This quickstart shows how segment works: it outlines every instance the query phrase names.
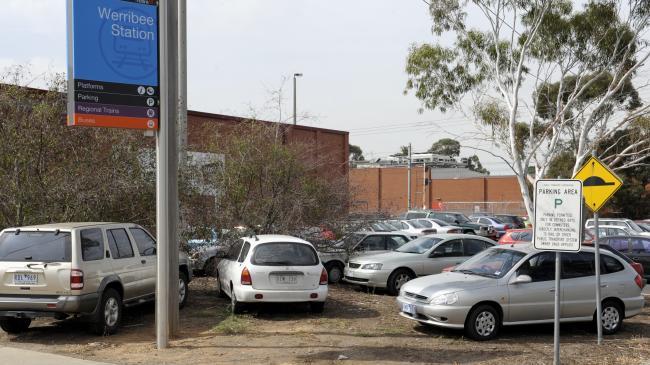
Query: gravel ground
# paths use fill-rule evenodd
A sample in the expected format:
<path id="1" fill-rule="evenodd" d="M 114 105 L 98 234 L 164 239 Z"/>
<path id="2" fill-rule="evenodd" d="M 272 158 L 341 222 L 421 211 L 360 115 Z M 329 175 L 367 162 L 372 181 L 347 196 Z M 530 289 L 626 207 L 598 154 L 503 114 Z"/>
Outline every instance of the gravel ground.
<path id="1" fill-rule="evenodd" d="M 155 350 L 154 305 L 150 304 L 126 309 L 121 332 L 109 337 L 97 337 L 88 332 L 86 323 L 72 319 L 61 321 L 38 320 L 26 333 L 13 337 L 0 331 L 0 345 L 56 353 L 74 357 L 121 364 L 227 364 L 236 362 L 250 364 L 356 363 L 501 364 L 551 364 L 553 352 L 553 325 L 522 326 L 505 328 L 498 339 L 488 342 L 476 342 L 464 338 L 462 332 L 423 326 L 398 316 L 394 298 L 382 292 L 372 293 L 347 285 L 332 285 L 324 314 L 311 314 L 307 305 L 268 305 L 251 308 L 246 314 L 233 317 L 228 312 L 229 300 L 218 297 L 213 278 L 198 278 L 190 284 L 191 294 L 187 307 L 181 311 L 181 329 L 179 335 L 171 341 L 169 350 Z M 642 314 L 626 321 L 622 330 L 617 335 L 605 337 L 603 346 L 597 346 L 595 336 L 586 324 L 563 325 L 561 333 L 561 360 L 565 364 L 650 364 L 650 309 L 646 309 Z"/>

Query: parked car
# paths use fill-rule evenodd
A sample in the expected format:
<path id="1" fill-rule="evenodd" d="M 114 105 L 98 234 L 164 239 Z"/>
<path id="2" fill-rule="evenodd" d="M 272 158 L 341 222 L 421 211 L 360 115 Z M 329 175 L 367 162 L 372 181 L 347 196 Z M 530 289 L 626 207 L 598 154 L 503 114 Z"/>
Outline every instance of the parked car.
<path id="1" fill-rule="evenodd" d="M 403 317 L 425 324 L 443 327 L 463 329 L 470 338 L 477 340 L 490 340 L 497 336 L 501 326 L 535 323 L 552 323 L 554 319 L 555 252 L 538 252 L 530 245 L 499 246 L 484 251 L 473 257 L 450 272 L 414 279 L 403 285 L 397 300 L 398 309 Z M 623 260 L 604 250 L 600 253 L 602 264 L 602 326 L 604 334 L 614 334 L 621 328 L 623 319 L 639 314 L 643 310 L 644 299 L 641 293 L 644 281 L 639 274 Z M 594 265 L 594 248 L 584 247 L 580 253 L 562 253 L 562 281 L 561 285 L 563 306 L 561 313 L 563 322 L 592 322 L 595 316 Z"/>
<path id="2" fill-rule="evenodd" d="M 493 228 L 496 232 L 496 237 L 497 239 L 504 235 L 507 230 L 513 228 L 510 224 L 504 223 L 498 219 L 494 217 L 485 216 L 481 216 L 477 217 L 473 216 L 469 218 L 473 221 L 473 222 L 488 225 Z"/>
<path id="3" fill-rule="evenodd" d="M 415 219 L 416 222 L 425 227 L 434 229 L 437 231 L 434 233 L 450 233 L 448 234 L 457 233 L 462 233 L 462 228 L 457 226 L 451 225 L 448 223 L 438 219 L 432 218 L 422 218 L 420 219 Z"/>
<path id="4" fill-rule="evenodd" d="M 215 229 L 210 229 L 210 238 L 192 238 L 187 241 L 188 251 L 189 256 L 192 269 L 195 274 L 202 274 L 210 276 L 214 275 L 220 254 L 227 251 L 227 247 L 220 243 Z"/>
<path id="5" fill-rule="evenodd" d="M 397 228 L 392 226 L 387 223 L 383 222 L 372 222 L 364 226 L 359 230 L 363 231 L 382 232 L 390 232 L 400 230 Z"/>
<path id="6" fill-rule="evenodd" d="M 478 236 L 461 234 L 435 234 L 421 237 L 407 243 L 392 252 L 350 259 L 345 269 L 344 282 L 375 288 L 386 288 L 390 294 L 396 295 L 403 284 L 418 276 L 429 275 L 441 272 L 443 268 L 461 263 L 475 254 L 495 244 L 492 240 Z"/>
<path id="7" fill-rule="evenodd" d="M 397 232 L 357 232 L 348 235 L 331 246 L 323 247 L 318 247 L 318 254 L 323 264 L 327 270 L 330 283 L 337 283 L 342 279 L 344 268 L 349 258 L 349 254 L 353 257 L 387 252 L 396 249 L 412 239 L 408 233 L 396 231 Z"/>
<path id="8" fill-rule="evenodd" d="M 532 242 L 533 234 L 533 230 L 529 228 L 524 229 L 513 229 L 507 230 L 503 236 L 499 239 L 498 244 L 511 244 L 524 243 L 528 243 Z"/>
<path id="9" fill-rule="evenodd" d="M 604 226 L 613 226 L 623 228 L 631 234 L 637 234 L 646 235 L 650 236 L 650 232 L 646 232 L 633 221 L 629 219 L 621 218 L 599 218 L 599 227 Z M 585 223 L 585 228 L 590 228 L 594 227 L 594 219 L 588 219 Z"/>
<path id="10" fill-rule="evenodd" d="M 522 229 L 527 228 L 526 224 L 523 218 L 516 215 L 506 214 L 495 214 L 494 216 L 502 222 L 508 224 L 514 229 Z"/>
<path id="11" fill-rule="evenodd" d="M 635 234 L 635 232 L 632 232 L 629 228 L 620 226 L 616 226 L 602 225 L 602 227 L 599 223 L 598 233 L 599 231 L 598 237 L 617 236 L 629 236 Z M 591 227 L 584 230 L 591 236 L 595 236 L 595 227 Z"/>
<path id="12" fill-rule="evenodd" d="M 424 210 L 411 210 L 404 213 L 399 216 L 400 219 L 408 220 L 412 219 L 425 218 L 428 216 L 428 211 Z"/>
<path id="13" fill-rule="evenodd" d="M 645 278 L 645 270 L 642 264 L 638 262 L 633 260 L 621 252 L 609 245 L 608 238 L 603 240 L 603 244 L 599 242 L 599 248 L 602 250 L 606 250 L 614 254 L 628 263 L 641 277 Z M 582 245 L 586 245 L 593 248 L 593 242 L 586 243 L 584 241 Z M 646 279 L 644 279 L 644 287 L 645 283 Z"/>
<path id="14" fill-rule="evenodd" d="M 422 225 L 413 220 L 389 220 L 386 222 L 393 226 L 400 228 L 400 231 L 408 233 L 412 237 L 410 238 L 415 238 L 423 235 L 435 233 L 435 229 L 429 228 Z"/>
<path id="15" fill-rule="evenodd" d="M 253 303 L 276 302 L 308 302 L 312 312 L 319 313 L 323 311 L 328 292 L 328 279 L 326 270 L 319 260 L 317 252 L 309 242 L 296 237 L 281 235 L 254 235 L 250 237 L 244 237 L 231 247 L 227 254 L 219 263 L 217 267 L 217 279 L 220 295 L 230 297 L 232 314 L 240 314 L 244 309 L 246 304 Z"/>
<path id="16" fill-rule="evenodd" d="M 144 228 L 132 223 L 62 223 L 4 229 L 0 234 L 0 327 L 8 333 L 19 333 L 27 329 L 34 318 L 47 317 L 62 319 L 72 316 L 81 316 L 90 321 L 93 329 L 99 335 L 113 334 L 120 325 L 124 307 L 154 300 L 156 284 L 156 242 Z M 188 284 L 193 276 L 187 255 L 181 253 L 179 259 L 179 304 L 181 308 L 186 304 L 189 292 Z"/>
<path id="17" fill-rule="evenodd" d="M 463 229 L 463 233 L 468 234 L 474 234 L 486 237 L 496 238 L 496 232 L 488 225 L 471 222 L 471 220 L 462 213 L 454 212 L 430 212 L 427 218 L 432 218 L 439 219 L 453 225 L 459 226 Z"/>
<path id="18" fill-rule="evenodd" d="M 643 267 L 644 273 L 648 273 L 649 275 L 642 274 L 646 279 L 650 280 L 650 237 L 646 236 L 637 235 L 633 236 L 614 236 L 604 237 L 598 241 L 604 245 L 608 245 L 629 257 L 632 261 L 640 263 Z"/>

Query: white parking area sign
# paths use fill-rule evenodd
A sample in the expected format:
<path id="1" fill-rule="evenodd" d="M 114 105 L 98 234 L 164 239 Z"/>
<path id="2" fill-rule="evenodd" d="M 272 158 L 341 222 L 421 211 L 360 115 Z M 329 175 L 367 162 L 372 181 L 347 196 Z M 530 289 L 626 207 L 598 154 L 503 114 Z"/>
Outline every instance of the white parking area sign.
<path id="1" fill-rule="evenodd" d="M 582 182 L 578 180 L 537 180 L 535 187 L 535 212 L 533 240 L 535 249 L 549 251 L 577 252 L 581 249 L 581 239 L 582 211 L 583 207 Z"/>

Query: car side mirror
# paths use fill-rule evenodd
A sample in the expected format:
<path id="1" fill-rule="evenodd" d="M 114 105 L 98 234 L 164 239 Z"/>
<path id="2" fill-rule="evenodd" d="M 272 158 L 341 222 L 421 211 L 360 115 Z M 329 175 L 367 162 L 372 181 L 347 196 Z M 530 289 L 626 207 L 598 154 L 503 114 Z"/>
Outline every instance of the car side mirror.
<path id="1" fill-rule="evenodd" d="M 461 223 L 457 220 L 454 220 L 455 225 L 456 224 L 460 224 Z"/>
<path id="2" fill-rule="evenodd" d="M 221 251 L 217 251 L 215 255 L 215 257 L 220 258 L 226 258 L 227 255 L 226 252 Z"/>
<path id="3" fill-rule="evenodd" d="M 512 280 L 511 280 L 510 284 L 519 284 L 528 283 L 532 282 L 532 278 L 528 275 L 518 275 Z"/>
<path id="4" fill-rule="evenodd" d="M 442 252 L 438 252 L 434 251 L 430 256 L 432 258 L 442 257 L 443 255 L 443 253 Z"/>

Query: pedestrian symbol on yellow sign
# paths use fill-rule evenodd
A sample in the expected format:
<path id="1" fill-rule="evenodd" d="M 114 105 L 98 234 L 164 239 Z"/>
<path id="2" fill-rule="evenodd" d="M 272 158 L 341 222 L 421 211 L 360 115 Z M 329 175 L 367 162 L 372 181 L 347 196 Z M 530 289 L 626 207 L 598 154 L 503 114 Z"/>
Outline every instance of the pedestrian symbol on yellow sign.
<path id="1" fill-rule="evenodd" d="M 595 212 L 599 211 L 603 206 L 623 184 L 622 180 L 604 164 L 595 157 L 591 156 L 587 161 L 575 175 L 573 179 L 581 180 L 583 183 L 583 196 L 588 207 Z"/>

